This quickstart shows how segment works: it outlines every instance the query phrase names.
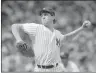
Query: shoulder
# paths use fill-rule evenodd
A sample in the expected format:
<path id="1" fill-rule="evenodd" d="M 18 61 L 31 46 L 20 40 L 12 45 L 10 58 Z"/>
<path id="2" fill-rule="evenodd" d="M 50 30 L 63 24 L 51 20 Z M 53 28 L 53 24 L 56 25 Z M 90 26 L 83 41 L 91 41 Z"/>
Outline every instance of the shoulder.
<path id="1" fill-rule="evenodd" d="M 22 28 L 26 29 L 29 28 L 36 28 L 40 26 L 41 26 L 41 24 L 33 23 L 25 23 L 21 24 Z"/>
<path id="2" fill-rule="evenodd" d="M 62 36 L 63 38 L 63 34 L 58 30 L 55 30 L 56 34 L 61 37 Z"/>
<path id="3" fill-rule="evenodd" d="M 39 26 L 41 24 L 33 23 L 23 23 L 20 25 L 25 26 Z"/>
<path id="4" fill-rule="evenodd" d="M 26 27 L 24 28 L 34 26 L 39 26 L 41 24 L 31 23 L 16 23 L 11 26 L 15 26 L 15 25 L 22 28 L 22 27 Z"/>
<path id="5" fill-rule="evenodd" d="M 55 32 L 59 34 L 61 34 L 61 32 L 59 30 L 55 29 Z"/>

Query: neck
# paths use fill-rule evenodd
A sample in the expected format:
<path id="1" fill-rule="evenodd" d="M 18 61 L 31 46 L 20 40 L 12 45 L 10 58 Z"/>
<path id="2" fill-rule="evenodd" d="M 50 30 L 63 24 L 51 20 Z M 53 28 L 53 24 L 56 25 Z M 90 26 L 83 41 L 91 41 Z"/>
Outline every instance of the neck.
<path id="1" fill-rule="evenodd" d="M 68 63 L 64 63 L 64 66 L 67 67 Z"/>
<path id="2" fill-rule="evenodd" d="M 52 23 L 50 24 L 45 25 L 48 29 L 49 27 L 49 31 L 50 29 L 53 33 L 54 27 L 53 29 L 53 24 Z"/>

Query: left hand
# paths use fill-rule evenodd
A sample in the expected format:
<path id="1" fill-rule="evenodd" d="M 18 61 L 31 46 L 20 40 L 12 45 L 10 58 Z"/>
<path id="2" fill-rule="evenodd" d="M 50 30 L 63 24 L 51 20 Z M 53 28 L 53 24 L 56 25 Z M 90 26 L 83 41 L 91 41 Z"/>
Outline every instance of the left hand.
<path id="1" fill-rule="evenodd" d="M 85 28 L 90 28 L 92 25 L 90 21 L 89 20 L 85 20 L 87 21 L 84 21 L 82 27 Z"/>
<path id="2" fill-rule="evenodd" d="M 16 43 L 16 47 L 17 47 L 19 52 L 24 56 L 29 57 L 33 57 L 34 55 L 34 53 L 32 49 L 26 42 L 22 41 Z"/>

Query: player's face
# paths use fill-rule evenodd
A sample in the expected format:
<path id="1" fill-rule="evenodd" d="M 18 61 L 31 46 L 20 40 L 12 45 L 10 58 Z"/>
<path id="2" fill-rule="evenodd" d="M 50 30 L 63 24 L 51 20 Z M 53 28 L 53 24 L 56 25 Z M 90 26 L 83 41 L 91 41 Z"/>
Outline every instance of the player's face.
<path id="1" fill-rule="evenodd" d="M 47 24 L 53 22 L 53 17 L 55 16 L 52 16 L 48 13 L 43 13 L 41 16 L 41 18 L 42 24 L 47 25 L 49 25 Z"/>

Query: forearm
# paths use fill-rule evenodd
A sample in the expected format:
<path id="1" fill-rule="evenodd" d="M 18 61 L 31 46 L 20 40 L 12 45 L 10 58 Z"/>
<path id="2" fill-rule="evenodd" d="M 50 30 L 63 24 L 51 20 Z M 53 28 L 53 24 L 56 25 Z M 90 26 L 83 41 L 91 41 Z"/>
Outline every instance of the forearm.
<path id="1" fill-rule="evenodd" d="M 13 24 L 12 27 L 12 32 L 17 42 L 18 41 L 22 41 L 21 37 L 20 37 L 18 24 Z"/>
<path id="2" fill-rule="evenodd" d="M 77 29 L 72 32 L 68 33 L 69 34 L 64 35 L 64 39 L 69 40 L 71 40 L 81 32 L 81 31 L 85 28 L 81 27 Z"/>

